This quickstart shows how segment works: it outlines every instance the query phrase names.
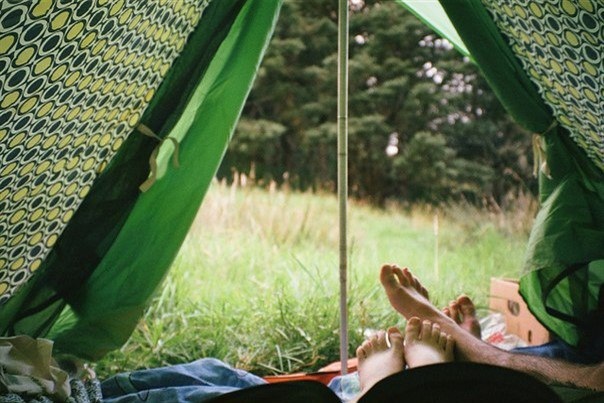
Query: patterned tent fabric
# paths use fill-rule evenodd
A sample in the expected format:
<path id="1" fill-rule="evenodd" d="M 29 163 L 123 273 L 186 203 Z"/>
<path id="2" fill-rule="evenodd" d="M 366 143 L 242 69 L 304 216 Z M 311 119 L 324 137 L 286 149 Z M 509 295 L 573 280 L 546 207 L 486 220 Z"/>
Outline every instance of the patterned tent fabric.
<path id="1" fill-rule="evenodd" d="M 486 0 L 439 0 L 446 16 L 435 13 L 431 3 L 401 0 L 406 7 L 412 9 L 428 26 L 445 35 L 453 31 L 463 42 L 467 55 L 477 64 L 486 80 L 510 115 L 527 130 L 540 135 L 534 137 L 534 151 L 538 157 L 540 210 L 533 224 L 520 277 L 520 292 L 532 313 L 557 337 L 574 346 L 589 346 L 591 341 L 602 336 L 596 333 L 604 320 L 602 304 L 604 300 L 604 168 L 604 80 L 602 75 L 604 42 L 604 2 L 597 0 L 522 0 L 508 1 Z"/>
<path id="2" fill-rule="evenodd" d="M 520 292 L 532 313 L 557 337 L 574 346 L 589 346 L 603 323 L 603 312 L 604 213 L 603 102 L 602 53 L 604 42 L 604 7 L 601 1 L 593 0 L 570 1 L 564 0 L 502 2 L 493 0 L 440 0 L 441 5 L 476 63 L 506 109 L 517 122 L 532 132 L 542 134 L 534 144 L 547 164 L 541 166 L 539 178 L 539 198 L 541 207 L 533 225 L 527 246 L 520 282 Z"/>
<path id="3" fill-rule="evenodd" d="M 504 2 L 493 0 L 482 0 L 483 5 L 491 14 L 494 21 L 532 81 L 536 86 L 546 103 L 552 108 L 554 116 L 561 125 L 569 131 L 571 137 L 587 154 L 596 166 L 604 172 L 604 77 L 601 73 L 604 50 L 604 4 L 595 0 L 583 0 L 579 1 L 563 0 L 545 2 L 541 1 L 523 0 Z"/>
<path id="4" fill-rule="evenodd" d="M 53 1 L 0 1 L 0 305 L 4 304 L 38 269 L 87 193 L 93 182 L 132 132 L 173 62 L 178 57 L 191 33 L 196 27 L 209 0 L 150 1 L 119 0 Z"/>
<path id="5" fill-rule="evenodd" d="M 127 341 L 178 252 L 226 149 L 275 26 L 282 0 L 146 0 L 1 0 L 0 11 L 0 334 L 7 336 L 23 334 L 53 339 L 56 351 L 94 361 Z M 179 141 L 179 169 L 169 166 L 146 193 L 139 188 L 150 176 L 151 158 L 167 137 Z M 147 126 L 161 141 L 143 134 Z"/>

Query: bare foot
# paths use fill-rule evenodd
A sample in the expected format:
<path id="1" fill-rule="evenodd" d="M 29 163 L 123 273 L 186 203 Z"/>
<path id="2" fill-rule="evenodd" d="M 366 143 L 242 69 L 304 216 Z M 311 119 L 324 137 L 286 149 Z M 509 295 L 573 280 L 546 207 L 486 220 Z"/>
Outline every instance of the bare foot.
<path id="1" fill-rule="evenodd" d="M 452 337 L 441 331 L 440 326 L 427 320 L 421 321 L 418 317 L 413 317 L 408 320 L 405 332 L 404 340 L 405 346 L 404 351 L 405 355 L 405 359 L 409 368 L 413 368 L 426 365 L 448 362 L 453 361 L 453 352 L 454 342 Z"/>
<path id="2" fill-rule="evenodd" d="M 405 365 L 403 342 L 403 337 L 399 330 L 393 327 L 388 329 L 388 335 L 385 331 L 380 331 L 370 339 L 363 342 L 361 346 L 357 348 L 356 353 L 358 360 L 358 372 L 361 390 L 359 398 L 375 384 L 386 377 L 403 370 Z M 390 346 L 388 346 L 387 335 L 390 342 Z"/>
<path id="3" fill-rule="evenodd" d="M 466 295 L 461 295 L 455 300 L 450 302 L 448 307 L 443 308 L 443 313 L 453 320 L 462 328 L 469 332 L 474 336 L 480 339 L 481 337 L 481 327 L 476 315 L 476 310 L 473 301 Z"/>
<path id="4" fill-rule="evenodd" d="M 380 274 L 380 280 L 391 304 L 398 312 L 408 319 L 415 316 L 431 320 L 434 313 L 433 307 L 428 300 L 428 293 L 418 280 L 407 268 L 401 269 L 395 265 L 386 264 L 382 266 Z"/>
<path id="5" fill-rule="evenodd" d="M 438 324 L 447 334 L 452 336 L 457 346 L 461 346 L 455 350 L 455 358 L 464 361 L 472 360 L 483 362 L 487 360 L 473 350 L 480 348 L 483 344 L 482 340 L 477 339 L 459 326 L 456 322 L 432 305 L 415 287 L 415 278 L 408 269 L 401 269 L 392 265 L 383 265 L 380 274 L 380 279 L 389 300 L 394 309 L 408 319 L 416 317 Z"/>

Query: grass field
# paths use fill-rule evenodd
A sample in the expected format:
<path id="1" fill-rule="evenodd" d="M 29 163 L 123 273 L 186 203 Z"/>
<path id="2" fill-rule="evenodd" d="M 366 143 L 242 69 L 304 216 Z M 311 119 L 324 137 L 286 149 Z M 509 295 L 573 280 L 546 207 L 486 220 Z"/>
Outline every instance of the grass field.
<path id="1" fill-rule="evenodd" d="M 121 371 L 190 361 L 202 357 L 217 357 L 233 365 L 261 374 L 282 373 L 313 370 L 339 358 L 338 235 L 337 201 L 334 196 L 250 188 L 214 183 L 211 188 L 167 279 L 127 344 L 98 363 L 95 370 L 102 377 Z M 352 201 L 349 206 L 349 353 L 353 354 L 365 331 L 404 323 L 390 308 L 378 282 L 379 266 L 386 261 L 411 268 L 431 292 L 431 300 L 440 306 L 462 292 L 470 294 L 480 306 L 486 306 L 490 276 L 518 277 L 533 213 L 529 203 L 525 199 L 515 211 L 495 213 L 457 206 L 435 210 L 417 208 L 405 209 L 395 206 L 379 209 Z"/>

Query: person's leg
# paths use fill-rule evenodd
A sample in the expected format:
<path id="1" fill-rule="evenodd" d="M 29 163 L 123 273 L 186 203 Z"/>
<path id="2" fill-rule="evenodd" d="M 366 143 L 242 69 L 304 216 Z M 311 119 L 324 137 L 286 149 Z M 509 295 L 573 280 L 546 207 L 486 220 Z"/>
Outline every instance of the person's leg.
<path id="1" fill-rule="evenodd" d="M 391 305 L 400 313 L 408 319 L 414 316 L 439 324 L 441 329 L 453 337 L 456 345 L 456 357 L 463 361 L 470 361 L 506 367 L 528 373 L 539 378 L 544 382 L 565 384 L 597 390 L 604 391 L 604 363 L 589 366 L 579 365 L 551 359 L 520 354 L 512 354 L 496 348 L 483 342 L 462 328 L 453 320 L 431 304 L 418 288 L 418 281 L 408 269 L 401 269 L 394 265 L 383 265 L 380 274 L 380 279 Z"/>
<path id="2" fill-rule="evenodd" d="M 585 364 L 593 364 L 595 361 L 593 356 L 585 355 L 580 354 L 578 350 L 575 347 L 571 346 L 564 342 L 556 339 L 544 344 L 524 347 L 517 347 L 509 351 L 515 353 L 560 359 L 571 362 Z"/>
<path id="3" fill-rule="evenodd" d="M 508 351 L 515 353 L 552 358 L 579 364 L 594 364 L 602 361 L 603 354 L 598 355 L 589 350 L 585 351 L 576 347 L 570 345 L 559 339 L 555 339 L 549 342 L 539 345 L 523 347 L 517 347 Z M 461 327 L 469 332 L 477 338 L 481 338 L 481 327 L 477 317 L 474 303 L 467 295 L 461 295 L 457 299 L 450 302 L 448 306 L 442 309 L 443 313 L 452 319 Z"/>
<path id="4" fill-rule="evenodd" d="M 106 402 L 161 401 L 196 401 L 253 386 L 265 384 L 263 379 L 245 371 L 233 368 L 219 360 L 211 358 L 205 358 L 189 363 L 122 373 L 116 375 L 102 382 L 102 394 Z"/>

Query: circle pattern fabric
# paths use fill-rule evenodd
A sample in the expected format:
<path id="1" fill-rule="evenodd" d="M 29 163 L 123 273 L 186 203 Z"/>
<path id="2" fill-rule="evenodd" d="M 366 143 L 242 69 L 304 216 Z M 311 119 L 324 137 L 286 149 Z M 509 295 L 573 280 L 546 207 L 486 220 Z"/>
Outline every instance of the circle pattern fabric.
<path id="1" fill-rule="evenodd" d="M 0 2 L 0 305 L 7 301 L 14 293 L 39 267 L 89 190 L 96 178 L 133 130 L 176 57 L 180 54 L 190 33 L 194 30 L 209 0 L 83 0 L 79 1 L 53 0 L 23 1 L 7 0 Z"/>
<path id="2" fill-rule="evenodd" d="M 496 0 L 483 0 L 483 4 L 491 14 L 497 26 L 507 39 L 513 51 L 538 89 L 545 102 L 551 107 L 558 122 L 569 131 L 572 138 L 587 154 L 597 167 L 604 171 L 604 75 L 602 70 L 604 50 L 604 3 L 596 0 L 538 0 L 517 0 L 513 2 L 504 2 Z"/>

